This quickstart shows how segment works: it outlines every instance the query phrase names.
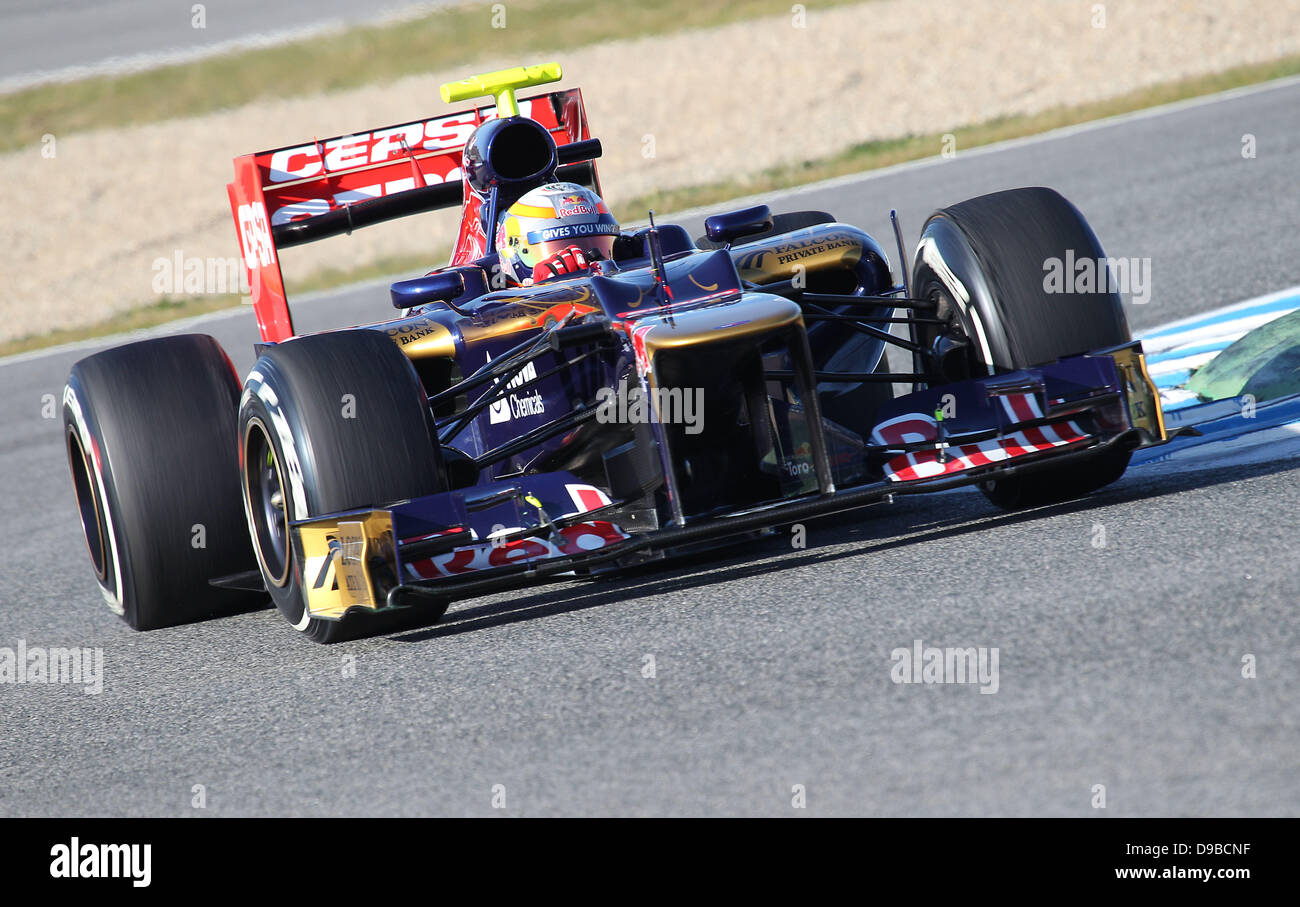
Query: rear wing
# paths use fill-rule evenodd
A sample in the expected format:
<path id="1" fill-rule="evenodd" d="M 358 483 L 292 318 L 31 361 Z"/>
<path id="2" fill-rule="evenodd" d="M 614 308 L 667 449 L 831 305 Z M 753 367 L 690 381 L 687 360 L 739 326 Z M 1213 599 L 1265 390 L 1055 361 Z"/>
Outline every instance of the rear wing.
<path id="1" fill-rule="evenodd" d="M 234 159 L 235 177 L 227 187 L 260 334 L 264 342 L 279 342 L 295 335 L 279 262 L 279 250 L 414 213 L 462 205 L 467 191 L 462 182 L 462 150 L 475 127 L 496 116 L 497 106 L 489 105 L 453 114 L 244 155 Z M 599 188 L 593 159 L 600 154 L 599 142 L 591 139 L 580 89 L 568 89 L 517 100 L 520 113 L 540 123 L 554 139 L 561 168 L 559 178 Z"/>

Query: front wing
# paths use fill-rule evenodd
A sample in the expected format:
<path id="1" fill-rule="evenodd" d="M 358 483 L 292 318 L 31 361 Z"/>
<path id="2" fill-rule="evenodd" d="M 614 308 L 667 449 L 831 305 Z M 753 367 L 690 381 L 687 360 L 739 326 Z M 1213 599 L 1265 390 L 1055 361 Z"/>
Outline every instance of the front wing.
<path id="1" fill-rule="evenodd" d="M 951 384 L 901 396 L 885 409 L 869 439 L 855 448 L 835 446 L 827 452 L 835 478 L 862 477 L 864 464 L 871 464 L 872 480 L 825 486 L 809 494 L 654 529 L 625 522 L 626 503 L 564 471 L 524 475 L 372 509 L 295 522 L 290 537 L 302 565 L 307 608 L 313 618 L 340 619 L 353 609 L 378 611 L 424 604 L 441 614 L 452 601 L 569 574 L 617 568 L 700 543 L 840 512 L 890 499 L 895 494 L 935 491 L 1087 458 L 1109 448 L 1134 449 L 1167 441 L 1160 405 L 1138 342 L 1064 360 L 1049 365 Z"/>

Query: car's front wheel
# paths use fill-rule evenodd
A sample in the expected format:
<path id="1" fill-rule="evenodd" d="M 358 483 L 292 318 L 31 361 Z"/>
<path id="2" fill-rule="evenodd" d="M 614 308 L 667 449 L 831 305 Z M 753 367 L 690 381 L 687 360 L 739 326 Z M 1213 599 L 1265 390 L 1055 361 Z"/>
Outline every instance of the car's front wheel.
<path id="1" fill-rule="evenodd" d="M 293 627 L 315 641 L 328 643 L 389 630 L 421 619 L 418 613 L 352 613 L 340 621 L 312 617 L 306 606 L 307 588 L 313 584 L 338 581 L 325 564 L 313 565 L 312 576 L 294 551 L 290 522 L 351 510 L 376 507 L 445 490 L 445 480 L 425 391 L 410 361 L 382 333 L 360 330 L 304 336 L 268 348 L 250 371 L 239 406 L 240 483 L 248 525 L 261 574 L 275 604 Z"/>
<path id="2" fill-rule="evenodd" d="M 1119 293 L 1109 286 L 1066 284 L 1049 292 L 1045 276 L 1057 263 L 1092 261 L 1094 267 L 1104 267 L 1105 252 L 1081 212 L 1060 194 L 1048 188 L 1020 188 L 969 199 L 936 212 L 925 224 L 913 269 L 913 294 L 937 302 L 942 315 L 950 317 L 969 342 L 971 354 L 967 367 L 970 377 L 1028 368 L 1073 355 L 1126 343 L 1131 339 Z M 1029 507 L 1080 497 L 1119 479 L 1127 467 L 1131 451 L 1111 449 L 1079 462 L 986 481 L 979 487 L 992 502 L 1003 508 Z M 928 346 L 934 339 L 921 330 L 917 339 Z"/>

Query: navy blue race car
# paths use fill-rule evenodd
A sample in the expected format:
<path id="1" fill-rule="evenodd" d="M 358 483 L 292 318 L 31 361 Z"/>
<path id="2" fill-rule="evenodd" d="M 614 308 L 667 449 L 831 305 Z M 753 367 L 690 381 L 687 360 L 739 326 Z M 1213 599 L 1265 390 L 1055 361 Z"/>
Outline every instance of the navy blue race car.
<path id="1" fill-rule="evenodd" d="M 821 211 L 773 213 L 764 205 L 709 216 L 703 238 L 667 222 L 624 231 L 603 201 L 594 161 L 600 156 L 577 89 L 517 99 L 515 90 L 559 79 L 558 64 L 490 73 L 443 86 L 443 100 L 493 99 L 468 111 L 239 157 L 229 192 L 262 339 L 255 366 L 241 377 L 213 338 L 186 334 L 129 344 L 78 361 L 63 395 L 68 453 L 92 564 L 106 600 L 137 630 L 176 624 L 271 599 L 295 628 L 321 643 L 438 620 L 453 600 L 562 577 L 598 575 L 909 493 L 976 483 L 993 502 L 1010 509 L 1084 495 L 1119 478 L 1135 449 L 1167 440 L 1157 396 L 1115 291 L 1043 282 L 1048 261 L 1106 261 L 1099 242 L 1075 206 L 1049 188 L 1012 189 L 947 206 L 928 219 L 909 268 L 895 218 L 896 264 L 872 236 Z M 279 268 L 280 249 L 421 211 L 457 205 L 463 214 L 450 265 L 391 286 L 394 320 L 296 336 Z M 890 372 L 884 350 L 892 344 L 911 367 Z"/>

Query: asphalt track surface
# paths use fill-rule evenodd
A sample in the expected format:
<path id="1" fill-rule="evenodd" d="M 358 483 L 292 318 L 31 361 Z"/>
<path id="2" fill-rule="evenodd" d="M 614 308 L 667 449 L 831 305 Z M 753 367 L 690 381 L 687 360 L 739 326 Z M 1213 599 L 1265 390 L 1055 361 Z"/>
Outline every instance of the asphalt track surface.
<path id="1" fill-rule="evenodd" d="M 6 0 L 0 12 L 0 87 L 14 87 L 56 79 L 184 61 L 241 46 L 280 42 L 297 37 L 307 37 L 328 28 L 359 24 L 447 2 L 414 3 L 409 0 L 383 0 L 374 4 L 345 0 L 206 0 L 201 21 L 192 10 L 195 4 L 184 0 Z"/>
<path id="2" fill-rule="evenodd" d="M 43 394 L 57 394 L 78 349 L 0 363 L 0 568 L 3 572 L 0 644 L 102 647 L 104 692 L 54 685 L 0 685 L 0 814 L 192 815 L 193 785 L 204 785 L 208 814 L 693 815 L 1247 815 L 1300 813 L 1297 622 L 1300 491 L 1294 458 L 1229 469 L 1142 468 L 1085 502 L 1004 515 L 971 490 L 914 498 L 808 526 L 807 548 L 795 551 L 786 536 L 607 583 L 562 585 L 456 604 L 441 626 L 329 648 L 299 639 L 274 609 L 139 635 L 103 606 L 85 556 L 56 420 L 41 418 Z M 1152 301 L 1128 311 L 1138 329 L 1299 283 L 1300 84 L 1290 83 L 1184 107 L 778 196 L 776 209 L 825 208 L 886 237 L 888 207 L 899 208 L 911 246 L 928 211 L 971 195 L 1018 185 L 1054 185 L 1083 208 L 1112 255 L 1152 258 Z M 891 650 L 925 645 L 999 648 L 999 690 L 990 696 L 971 685 L 893 684 Z M 301 307 L 300 330 L 387 316 L 385 292 L 373 288 L 331 295 Z M 252 361 L 253 320 L 248 314 L 203 319 L 245 369 Z M 1243 134 L 1256 135 L 1258 157 L 1242 158 Z M 1242 677 L 1242 656 L 1255 656 L 1257 677 Z M 794 785 L 805 786 L 806 810 L 792 807 Z M 1097 784 L 1106 786 L 1106 809 L 1092 808 Z M 505 809 L 493 809 L 494 785 L 504 785 Z"/>

